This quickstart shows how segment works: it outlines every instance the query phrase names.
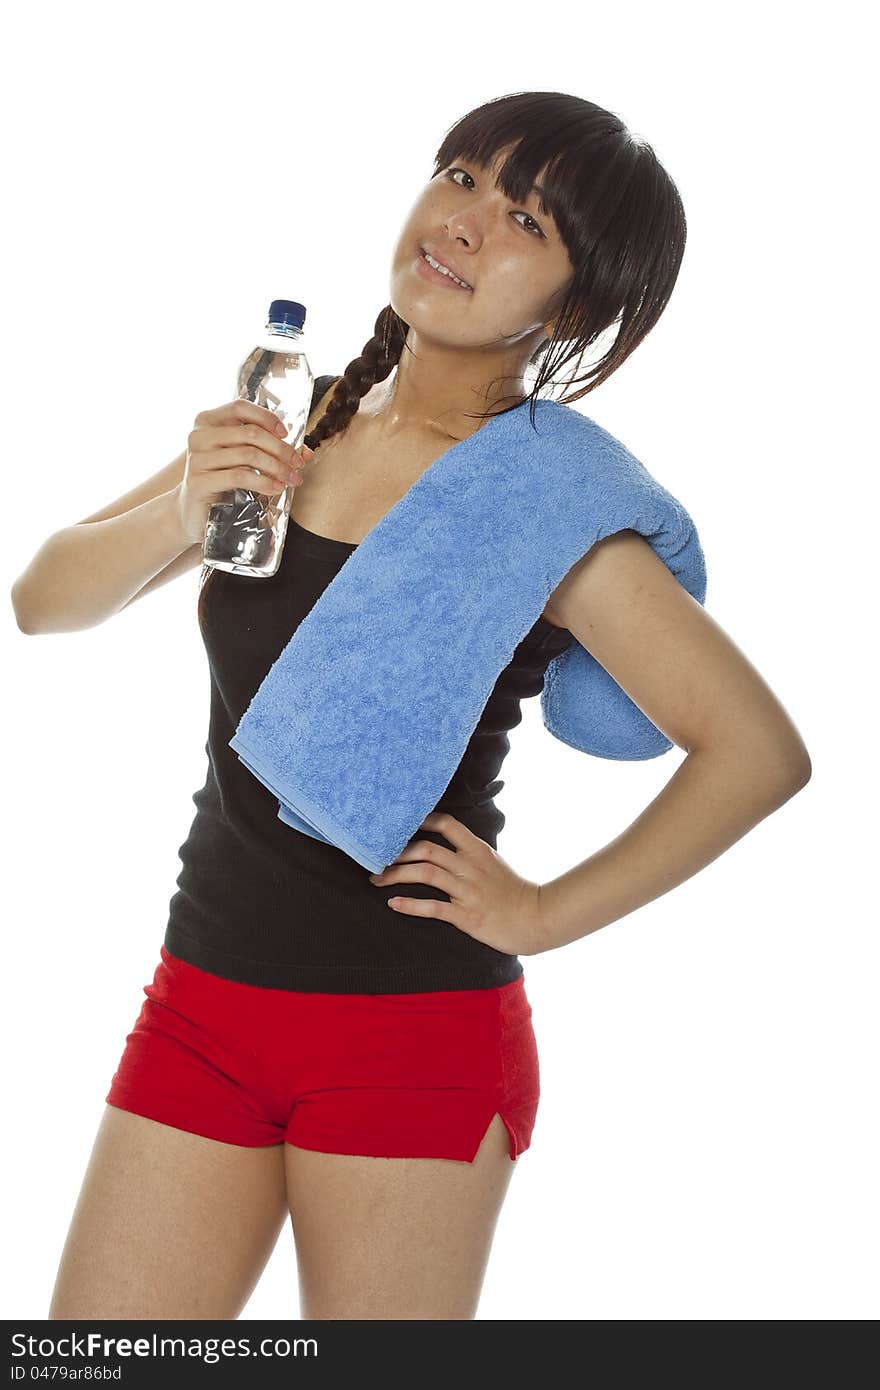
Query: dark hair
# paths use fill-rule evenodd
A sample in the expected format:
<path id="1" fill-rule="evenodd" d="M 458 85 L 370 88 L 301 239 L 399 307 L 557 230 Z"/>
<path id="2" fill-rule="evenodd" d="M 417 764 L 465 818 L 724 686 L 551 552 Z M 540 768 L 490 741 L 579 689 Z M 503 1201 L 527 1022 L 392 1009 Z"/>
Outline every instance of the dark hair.
<path id="1" fill-rule="evenodd" d="M 612 346 L 579 378 L 575 374 L 567 385 L 588 384 L 561 399 L 563 404 L 577 400 L 607 379 L 628 357 L 657 322 L 672 293 L 682 261 L 686 237 L 686 220 L 680 193 L 647 142 L 633 134 L 616 114 L 577 96 L 556 92 L 521 92 L 499 97 L 469 112 L 449 130 L 435 156 L 434 176 L 461 157 L 487 168 L 503 148 L 513 145 L 499 173 L 499 187 L 509 199 L 524 201 L 540 170 L 545 170 L 541 210 L 553 215 L 575 271 L 552 335 L 539 345 L 529 364 L 542 363 L 529 399 L 531 424 L 540 390 L 565 363 L 577 359 L 576 373 L 586 353 L 604 331 L 619 324 Z M 314 429 L 303 438 L 311 449 L 344 430 L 372 385 L 388 376 L 401 357 L 409 327 L 389 304 L 377 316 L 372 337 L 338 380 Z"/>

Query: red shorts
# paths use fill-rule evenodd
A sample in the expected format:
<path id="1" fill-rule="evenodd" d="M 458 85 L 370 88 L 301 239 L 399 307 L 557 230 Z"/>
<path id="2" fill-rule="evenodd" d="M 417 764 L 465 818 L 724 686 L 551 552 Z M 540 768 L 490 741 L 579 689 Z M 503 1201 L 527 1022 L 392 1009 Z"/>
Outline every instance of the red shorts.
<path id="1" fill-rule="evenodd" d="M 538 1054 L 523 977 L 494 988 L 409 993 L 349 994 L 292 991 L 240 983 L 207 972 L 170 954 L 163 945 L 152 983 L 142 988 L 146 998 L 127 1041 L 105 1101 L 112 1105 L 215 1140 L 256 1148 L 285 1142 L 323 1152 L 392 1157 L 439 1157 L 473 1162 L 494 1113 L 500 1113 L 508 1133 L 512 1161 L 529 1146 L 539 1098 Z"/>

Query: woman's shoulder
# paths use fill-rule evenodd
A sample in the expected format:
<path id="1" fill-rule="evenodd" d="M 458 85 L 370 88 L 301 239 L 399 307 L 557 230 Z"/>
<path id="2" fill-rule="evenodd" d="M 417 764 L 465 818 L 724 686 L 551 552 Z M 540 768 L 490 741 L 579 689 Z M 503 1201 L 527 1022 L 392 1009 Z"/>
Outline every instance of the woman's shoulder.
<path id="1" fill-rule="evenodd" d="M 323 374 L 314 379 L 308 422 L 309 426 L 314 422 L 326 407 L 333 388 L 340 379 L 338 374 Z"/>
<path id="2" fill-rule="evenodd" d="M 313 404 L 331 389 L 341 378 L 340 374 L 334 374 L 321 374 L 314 378 L 313 391 L 312 398 Z"/>

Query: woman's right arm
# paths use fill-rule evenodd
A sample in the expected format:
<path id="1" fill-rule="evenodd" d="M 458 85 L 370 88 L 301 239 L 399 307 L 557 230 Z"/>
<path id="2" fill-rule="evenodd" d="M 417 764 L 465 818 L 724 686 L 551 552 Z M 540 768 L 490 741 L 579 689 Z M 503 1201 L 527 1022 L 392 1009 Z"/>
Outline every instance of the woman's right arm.
<path id="1" fill-rule="evenodd" d="M 71 632 L 93 627 L 112 617 L 146 589 L 156 576 L 164 582 L 200 563 L 202 545 L 191 540 L 184 531 L 179 503 L 179 489 L 186 461 L 185 451 L 171 464 L 98 513 L 50 535 L 12 586 L 12 601 L 19 629 L 28 634 Z"/>
<path id="2" fill-rule="evenodd" d="M 298 471 L 314 454 L 304 446 L 295 451 L 276 431 L 280 421 L 272 411 L 241 398 L 198 416 L 186 450 L 168 466 L 102 510 L 73 525 L 57 531 L 46 540 L 12 587 L 12 601 L 19 629 L 28 634 L 70 632 L 96 626 L 119 612 L 137 597 L 200 564 L 207 517 L 212 503 L 236 487 L 271 495 L 302 480 Z"/>

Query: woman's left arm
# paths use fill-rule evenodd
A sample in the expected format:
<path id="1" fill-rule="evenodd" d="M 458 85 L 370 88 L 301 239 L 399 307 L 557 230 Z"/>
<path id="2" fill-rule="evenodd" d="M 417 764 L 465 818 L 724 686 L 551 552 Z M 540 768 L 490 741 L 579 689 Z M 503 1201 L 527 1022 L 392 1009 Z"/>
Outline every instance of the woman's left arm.
<path id="1" fill-rule="evenodd" d="M 692 598 L 640 534 L 626 529 L 598 543 L 570 570 L 552 597 L 549 611 L 554 621 L 572 632 L 661 731 L 688 754 L 665 787 L 632 824 L 605 847 L 540 890 L 541 933 L 546 950 L 573 941 L 620 918 L 689 879 L 805 786 L 811 775 L 811 761 L 803 741 L 786 710 L 751 663 L 698 601 Z"/>
<path id="2" fill-rule="evenodd" d="M 544 611 L 588 649 L 656 726 L 688 754 L 664 788 L 631 825 L 607 845 L 559 877 L 543 885 L 521 878 L 493 849 L 450 814 L 431 812 L 421 827 L 447 839 L 452 849 L 425 840 L 412 842 L 381 874 L 369 876 L 378 887 L 415 882 L 432 885 L 448 894 L 451 902 L 417 897 L 389 898 L 395 911 L 445 920 L 501 951 L 532 955 L 572 942 L 624 916 L 683 882 L 711 862 L 807 783 L 812 767 L 804 742 L 784 708 L 743 653 L 673 575 L 640 533 L 626 529 L 600 541 L 567 573 Z"/>

